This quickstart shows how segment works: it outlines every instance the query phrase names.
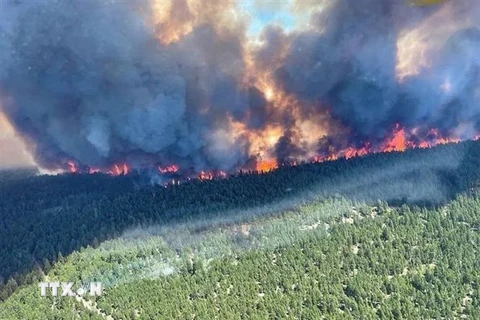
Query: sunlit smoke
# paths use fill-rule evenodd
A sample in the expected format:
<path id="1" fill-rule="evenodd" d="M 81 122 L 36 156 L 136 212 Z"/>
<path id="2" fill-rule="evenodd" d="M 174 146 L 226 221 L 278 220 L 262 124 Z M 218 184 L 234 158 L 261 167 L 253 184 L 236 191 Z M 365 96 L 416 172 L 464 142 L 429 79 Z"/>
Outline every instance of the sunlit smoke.
<path id="1" fill-rule="evenodd" d="M 480 126 L 480 10 L 473 2 L 465 0 L 413 4 L 409 1 L 370 1 L 342 0 L 313 2 L 291 1 L 276 5 L 272 2 L 204 2 L 189 0 L 169 1 L 152 0 L 143 2 L 110 1 L 56 2 L 6 1 L 0 13 L 0 95 L 2 110 L 40 167 L 53 171 L 101 173 L 126 175 L 138 170 L 148 170 L 178 184 L 184 178 L 215 179 L 241 170 L 267 172 L 282 166 L 363 156 L 369 153 L 401 151 L 478 138 Z"/>
<path id="2" fill-rule="evenodd" d="M 453 1 L 446 3 L 428 17 L 419 23 L 410 27 L 405 30 L 401 30 L 397 42 L 397 60 L 396 71 L 398 80 L 402 82 L 405 78 L 418 75 L 423 72 L 428 71 L 431 64 L 451 36 L 457 31 L 478 25 L 478 21 L 474 21 L 479 11 L 466 12 L 468 6 Z"/>
<path id="3" fill-rule="evenodd" d="M 1 103 L 0 105 L 0 168 L 9 168 L 27 166 L 34 166 L 35 164 L 31 156 L 28 152 L 26 148 L 25 143 L 21 138 L 17 136 L 13 127 L 5 116 L 1 111 Z"/>

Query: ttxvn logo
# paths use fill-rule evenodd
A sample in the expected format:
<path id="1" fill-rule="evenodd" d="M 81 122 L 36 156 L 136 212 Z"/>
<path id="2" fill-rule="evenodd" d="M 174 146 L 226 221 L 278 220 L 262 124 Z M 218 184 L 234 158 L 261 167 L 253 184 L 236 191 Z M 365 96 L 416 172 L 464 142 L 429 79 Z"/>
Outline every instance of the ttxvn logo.
<path id="1" fill-rule="evenodd" d="M 88 292 L 87 287 L 83 286 L 78 287 L 75 291 L 73 288 L 75 282 L 41 282 L 39 284 L 41 296 L 47 296 L 47 292 L 50 291 L 52 296 L 82 296 Z M 102 296 L 102 284 L 99 282 L 91 282 L 89 289 L 89 296 Z"/>

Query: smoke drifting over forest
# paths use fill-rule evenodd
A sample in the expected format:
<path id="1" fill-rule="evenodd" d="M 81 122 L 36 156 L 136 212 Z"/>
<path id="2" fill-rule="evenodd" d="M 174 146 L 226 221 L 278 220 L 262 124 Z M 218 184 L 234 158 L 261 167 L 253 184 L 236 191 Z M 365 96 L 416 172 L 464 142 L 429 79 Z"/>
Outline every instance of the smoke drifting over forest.
<path id="1" fill-rule="evenodd" d="M 275 159 L 277 163 L 309 159 L 319 154 L 329 156 L 348 149 L 373 151 L 393 148 L 388 142 L 398 131 L 414 145 L 431 140 L 448 139 L 461 140 L 474 138 L 480 131 L 480 7 L 475 1 L 459 0 L 426 7 L 413 6 L 407 1 L 372 1 L 340 0 L 291 3 L 289 9 L 296 18 L 292 27 L 266 22 L 254 36 L 248 27 L 258 18 L 243 11 L 239 2 L 160 1 L 2 1 L 0 13 L 0 109 L 27 143 L 38 165 L 49 169 L 68 168 L 68 162 L 91 168 L 106 168 L 121 163 L 136 168 L 174 165 L 189 171 L 216 170 L 226 171 L 252 167 L 262 159 Z"/>

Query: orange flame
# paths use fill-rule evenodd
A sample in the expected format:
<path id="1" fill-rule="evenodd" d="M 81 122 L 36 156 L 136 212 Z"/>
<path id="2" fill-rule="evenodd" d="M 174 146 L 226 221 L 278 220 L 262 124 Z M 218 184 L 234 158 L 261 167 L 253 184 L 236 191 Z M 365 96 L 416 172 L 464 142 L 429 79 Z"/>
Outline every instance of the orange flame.
<path id="1" fill-rule="evenodd" d="M 201 171 L 198 177 L 201 180 L 213 180 L 214 176 L 213 173 L 209 172 Z"/>
<path id="2" fill-rule="evenodd" d="M 403 128 L 398 124 L 397 124 L 394 130 L 393 137 L 386 142 L 384 148 L 383 146 L 383 151 L 387 152 L 396 151 L 404 151 L 407 147 L 407 141 L 405 135 L 405 129 Z"/>
<path id="3" fill-rule="evenodd" d="M 364 156 L 371 153 L 390 152 L 402 152 L 408 149 L 419 148 L 430 148 L 439 145 L 451 143 L 458 143 L 462 140 L 455 136 L 447 137 L 443 135 L 438 129 L 430 129 L 427 133 L 419 134 L 420 128 L 407 129 L 399 124 L 396 124 L 392 132 L 379 147 L 374 148 L 369 141 L 360 146 L 348 146 L 338 151 L 331 147 L 326 154 L 320 155 L 314 155 L 309 158 L 311 162 L 319 162 L 332 161 L 341 158 L 349 159 Z M 279 165 L 276 159 L 272 158 L 263 158 L 259 156 L 255 164 L 254 170 L 259 173 L 266 173 L 278 169 Z M 121 164 L 114 164 L 110 169 L 105 171 L 101 169 L 92 167 L 88 168 L 88 173 L 93 173 L 104 172 L 113 176 L 126 175 L 132 170 L 127 163 Z M 201 171 L 196 178 L 203 180 L 212 180 L 218 178 L 227 178 L 229 173 L 222 171 Z M 158 172 L 165 174 L 178 172 L 180 169 L 179 165 L 173 164 L 164 167 L 157 166 Z M 80 172 L 76 161 L 68 161 L 68 172 Z M 179 179 L 174 179 L 166 185 L 178 185 L 182 181 Z M 297 166 L 297 160 L 294 160 L 290 163 L 284 165 Z M 480 140 L 480 134 L 476 134 L 471 140 Z M 268 135 L 263 137 L 268 138 Z"/>
<path id="4" fill-rule="evenodd" d="M 430 148 L 439 145 L 451 143 L 459 143 L 461 139 L 454 137 L 445 137 L 436 129 L 431 129 L 428 133 L 426 139 L 419 139 L 417 133 L 417 129 L 408 130 L 397 123 L 390 137 L 387 138 L 380 148 L 376 149 L 372 149 L 371 144 L 367 142 L 364 146 L 359 148 L 349 147 L 343 150 L 326 155 L 323 156 L 319 155 L 312 157 L 312 162 L 319 162 L 332 161 L 342 157 L 348 159 L 363 156 L 371 153 L 388 152 L 394 152 L 392 151 L 402 152 L 408 149 L 419 148 Z M 473 140 L 480 140 L 480 134 L 473 138 Z"/>
<path id="5" fill-rule="evenodd" d="M 360 157 L 369 154 L 367 153 L 371 153 L 371 147 L 369 143 L 368 142 L 365 146 L 358 149 L 351 147 L 348 148 L 345 153 L 345 158 L 348 159 L 356 157 Z"/>
<path id="6" fill-rule="evenodd" d="M 128 174 L 130 170 L 127 164 L 126 165 L 125 163 L 120 165 L 114 164 L 113 167 L 106 173 L 113 175 L 113 176 L 126 175 Z"/>
<path id="7" fill-rule="evenodd" d="M 177 165 L 170 165 L 166 167 L 164 167 L 158 166 L 158 171 L 163 174 L 171 173 L 175 173 L 179 170 L 179 166 Z"/>
<path id="8" fill-rule="evenodd" d="M 69 172 L 74 173 L 78 172 L 78 169 L 76 163 L 72 161 L 68 161 L 69 171 Z"/>
<path id="9" fill-rule="evenodd" d="M 211 180 L 221 178 L 226 178 L 228 175 L 226 171 L 221 170 L 219 171 L 201 171 L 199 175 L 198 174 L 198 179 L 203 180 Z"/>
<path id="10" fill-rule="evenodd" d="M 100 169 L 96 168 L 89 168 L 89 173 L 91 174 L 96 173 L 100 173 L 101 171 Z"/>
<path id="11" fill-rule="evenodd" d="M 261 160 L 256 163 L 256 171 L 259 172 L 268 172 L 274 170 L 278 168 L 278 164 L 276 160 L 275 159 L 271 159 L 269 160 Z"/>

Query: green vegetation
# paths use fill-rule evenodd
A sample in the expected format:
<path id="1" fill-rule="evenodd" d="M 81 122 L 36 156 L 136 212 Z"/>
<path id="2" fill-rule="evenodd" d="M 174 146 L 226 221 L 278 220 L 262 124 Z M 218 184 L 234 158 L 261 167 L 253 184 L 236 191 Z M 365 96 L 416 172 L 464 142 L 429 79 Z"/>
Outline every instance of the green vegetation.
<path id="1" fill-rule="evenodd" d="M 195 181 L 168 188 L 143 184 L 140 176 L 110 177 L 103 175 L 21 176 L 0 178 L 0 267 L 2 279 L 0 287 L 0 319 L 125 319 L 198 319 L 305 318 L 348 319 L 393 318 L 398 319 L 480 317 L 480 232 L 480 194 L 476 192 L 480 178 L 480 142 L 468 142 L 427 150 L 412 150 L 405 153 L 381 154 L 355 159 L 285 168 L 263 175 L 239 175 L 228 179 L 212 181 Z M 81 282 L 100 281 L 105 285 L 104 295 L 98 298 L 40 297 L 38 284 L 40 280 Z"/>
<path id="2" fill-rule="evenodd" d="M 329 319 L 390 318 L 394 319 L 451 318 L 466 316 L 475 319 L 480 317 L 480 232 L 480 193 L 463 196 L 443 207 L 431 210 L 410 207 L 392 208 L 380 201 L 376 206 L 368 206 L 342 199 L 333 199 L 302 206 L 297 209 L 247 223 L 197 232 L 181 225 L 161 230 L 135 230 L 118 239 L 105 242 L 96 249 L 89 247 L 64 258 L 51 269 L 45 279 L 53 280 L 66 279 L 87 282 L 95 280 L 103 282 L 106 288 L 102 297 L 92 298 L 94 308 L 88 310 L 83 301 L 68 297 L 41 297 L 36 283 L 17 290 L 0 308 L 0 319 L 101 319 L 111 316 L 115 319 L 211 319 L 216 316 L 221 319 L 254 318 L 318 318 L 322 316 Z M 175 238 L 178 243 L 169 243 Z"/>

